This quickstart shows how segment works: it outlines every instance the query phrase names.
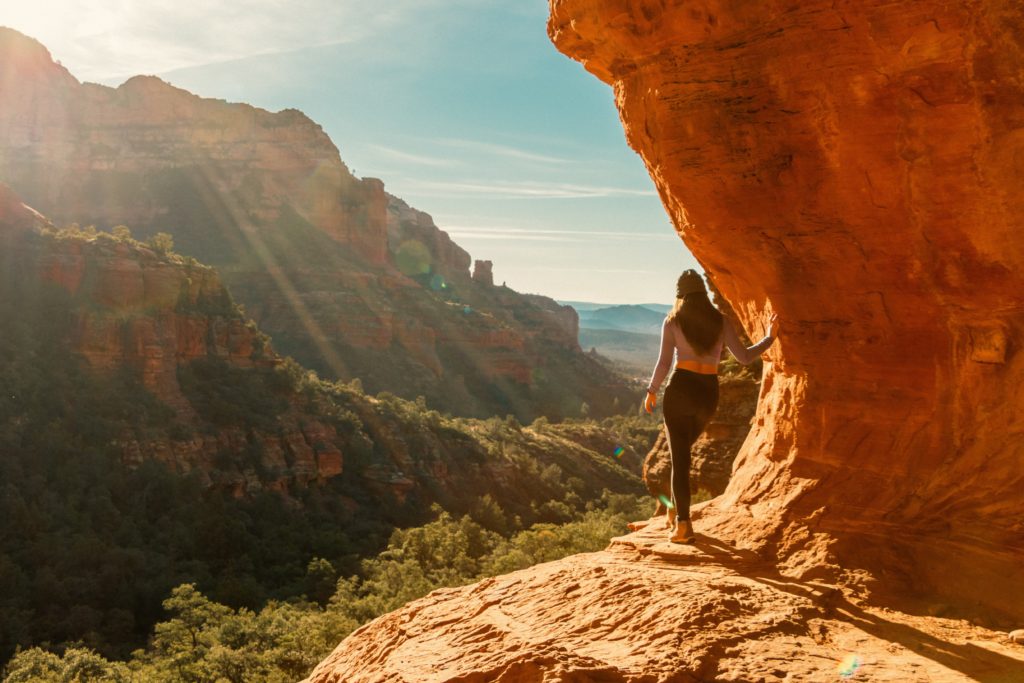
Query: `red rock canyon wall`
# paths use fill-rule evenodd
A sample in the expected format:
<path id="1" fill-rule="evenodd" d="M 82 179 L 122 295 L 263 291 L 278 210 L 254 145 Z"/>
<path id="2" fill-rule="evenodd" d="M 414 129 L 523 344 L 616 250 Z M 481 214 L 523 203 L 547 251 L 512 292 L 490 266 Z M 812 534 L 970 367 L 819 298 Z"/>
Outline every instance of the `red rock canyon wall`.
<path id="1" fill-rule="evenodd" d="M 54 62 L 44 46 L 9 29 L 0 29 L 0 103 L 0 169 L 4 181 L 58 224 L 91 221 L 107 227 L 121 223 L 134 227 L 151 224 L 172 211 L 166 188 L 178 178 L 173 172 L 183 170 L 199 194 L 219 196 L 220 209 L 245 231 L 279 219 L 287 207 L 371 263 L 383 263 L 387 256 L 387 198 L 380 180 L 354 178 L 322 128 L 296 109 L 273 113 L 247 105 L 199 97 L 154 77 L 137 76 L 116 88 L 78 82 L 66 69 Z"/>
<path id="2" fill-rule="evenodd" d="M 760 406 L 727 492 L 704 509 L 698 528 L 777 555 L 787 572 L 809 574 L 826 565 L 894 571 L 915 584 L 1009 611 L 1024 610 L 1024 438 L 1024 356 L 1019 352 L 1024 323 L 1024 195 L 1020 191 L 1024 170 L 1024 9 L 1011 0 L 964 2 L 796 1 L 552 0 L 549 33 L 557 47 L 613 87 L 627 140 L 643 159 L 680 235 L 731 303 L 753 337 L 761 334 L 768 313 L 780 313 L 783 335 L 768 356 Z"/>

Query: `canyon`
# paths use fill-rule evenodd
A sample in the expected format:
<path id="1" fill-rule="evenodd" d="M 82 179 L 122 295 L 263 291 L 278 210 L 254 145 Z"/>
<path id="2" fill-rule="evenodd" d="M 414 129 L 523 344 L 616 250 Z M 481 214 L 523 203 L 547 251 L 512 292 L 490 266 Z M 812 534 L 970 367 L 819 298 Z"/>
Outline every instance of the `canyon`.
<path id="1" fill-rule="evenodd" d="M 359 505 L 372 507 L 384 501 L 422 518 L 433 501 L 461 510 L 487 492 L 509 509 L 528 517 L 538 468 L 556 463 L 577 478 L 581 494 L 599 496 L 602 489 L 635 490 L 640 480 L 619 466 L 605 462 L 617 444 L 616 435 L 596 429 L 595 443 L 576 444 L 572 428 L 549 427 L 547 434 L 524 434 L 516 421 L 507 422 L 520 444 L 504 444 L 500 428 L 473 421 L 458 423 L 419 403 L 366 395 L 357 385 L 330 385 L 308 380 L 308 371 L 278 354 L 266 334 L 235 304 L 215 269 L 127 237 L 89 231 L 56 229 L 45 216 L 26 205 L 10 188 L 0 184 L 0 300 L 19 309 L 45 308 L 52 319 L 60 321 L 60 339 L 30 325 L 27 333 L 72 359 L 78 359 L 95 378 L 122 376 L 142 389 L 164 412 L 149 425 L 124 423 L 113 447 L 129 468 L 154 459 L 181 475 L 199 476 L 203 486 L 236 497 L 251 497 L 267 490 L 289 496 L 306 487 L 325 485 L 336 477 L 371 495 Z M 630 448 L 626 461 L 638 466 L 641 456 Z M 6 427 L 23 428 L 26 419 L 16 417 Z"/>
<path id="2" fill-rule="evenodd" d="M 533 681 L 770 681 L 783 680 L 1016 681 L 1024 674 L 1024 652 L 1005 635 L 1024 615 L 1023 357 L 1018 349 L 1024 319 L 1021 167 L 1024 131 L 1024 10 L 1009 0 L 968 2 L 683 2 L 679 0 L 551 0 L 548 32 L 555 46 L 613 89 L 627 141 L 644 162 L 679 234 L 753 338 L 762 332 L 772 311 L 783 320 L 778 342 L 768 353 L 757 411 L 724 494 L 695 508 L 696 546 L 671 546 L 659 521 L 644 522 L 601 553 L 576 556 L 462 588 L 438 591 L 366 626 L 341 643 L 308 681 L 458 680 Z"/>
<path id="3" fill-rule="evenodd" d="M 0 179 L 59 227 L 74 224 L 108 230 L 125 224 L 143 241 L 161 231 L 172 234 L 176 251 L 217 268 L 225 285 L 281 352 L 330 379 L 360 379 L 368 392 L 386 391 L 411 399 L 423 395 L 430 407 L 462 416 L 514 415 L 521 418 L 579 416 L 584 403 L 592 415 L 608 415 L 637 396 L 614 373 L 579 348 L 577 314 L 546 297 L 520 294 L 495 284 L 490 263 L 473 261 L 429 216 L 387 192 L 381 179 L 354 177 L 322 128 L 299 111 L 268 112 L 248 105 L 198 97 L 152 76 L 133 77 L 117 88 L 79 82 L 35 40 L 0 27 Z"/>

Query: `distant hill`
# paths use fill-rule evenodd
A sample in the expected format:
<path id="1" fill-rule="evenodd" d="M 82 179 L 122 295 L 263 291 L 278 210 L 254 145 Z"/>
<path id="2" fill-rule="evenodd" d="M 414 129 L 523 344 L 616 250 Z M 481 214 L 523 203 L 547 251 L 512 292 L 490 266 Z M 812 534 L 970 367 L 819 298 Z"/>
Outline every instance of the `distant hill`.
<path id="1" fill-rule="evenodd" d="M 658 353 L 662 321 L 672 306 L 661 304 L 608 305 L 586 302 L 562 301 L 558 303 L 572 306 L 579 315 L 579 343 L 584 350 L 595 349 L 599 354 L 612 360 L 627 375 L 638 381 L 649 374 Z"/>
<path id="2" fill-rule="evenodd" d="M 671 310 L 673 306 L 668 304 L 657 304 L 649 303 L 647 304 L 640 304 L 642 307 L 651 309 L 660 313 L 665 316 Z"/>
<path id="3" fill-rule="evenodd" d="M 558 303 L 564 306 L 571 306 L 579 313 L 608 308 L 614 308 L 620 305 L 615 304 L 564 300 L 559 300 Z M 672 307 L 670 304 L 648 303 L 634 304 L 663 314 L 668 314 Z"/>
<path id="4" fill-rule="evenodd" d="M 660 329 L 664 318 L 664 314 L 640 305 L 620 305 L 579 312 L 581 329 L 591 329 L 618 330 L 644 334 L 651 334 L 660 335 Z"/>

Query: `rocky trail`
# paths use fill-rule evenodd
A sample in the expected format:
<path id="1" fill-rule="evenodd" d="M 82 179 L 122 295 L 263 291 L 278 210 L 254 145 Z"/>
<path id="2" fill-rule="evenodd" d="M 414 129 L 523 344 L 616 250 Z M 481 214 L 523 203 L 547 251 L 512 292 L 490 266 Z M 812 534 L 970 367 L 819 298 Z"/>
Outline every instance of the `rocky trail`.
<path id="1" fill-rule="evenodd" d="M 468 586 L 437 591 L 367 625 L 345 640 L 313 673 L 306 683 L 437 682 L 464 683 L 545 681 L 659 683 L 717 681 L 743 683 L 783 681 L 1024 682 L 1024 647 L 1011 642 L 1006 633 L 954 618 L 914 614 L 870 603 L 855 580 L 840 584 L 796 580 L 780 575 L 768 559 L 700 533 L 694 546 L 669 544 L 661 518 L 636 524 L 637 531 L 613 540 L 605 551 L 573 556 Z"/>

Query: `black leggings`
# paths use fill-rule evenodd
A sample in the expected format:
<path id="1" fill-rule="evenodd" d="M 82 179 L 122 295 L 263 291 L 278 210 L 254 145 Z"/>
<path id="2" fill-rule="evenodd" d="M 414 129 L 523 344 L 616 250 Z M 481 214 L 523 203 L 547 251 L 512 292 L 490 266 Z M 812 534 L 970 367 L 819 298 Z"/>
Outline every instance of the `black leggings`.
<path id="1" fill-rule="evenodd" d="M 676 369 L 664 394 L 663 410 L 672 466 L 671 485 L 672 499 L 679 521 L 689 521 L 690 493 L 689 477 L 691 462 L 691 449 L 717 408 L 719 393 L 718 376 Z"/>

